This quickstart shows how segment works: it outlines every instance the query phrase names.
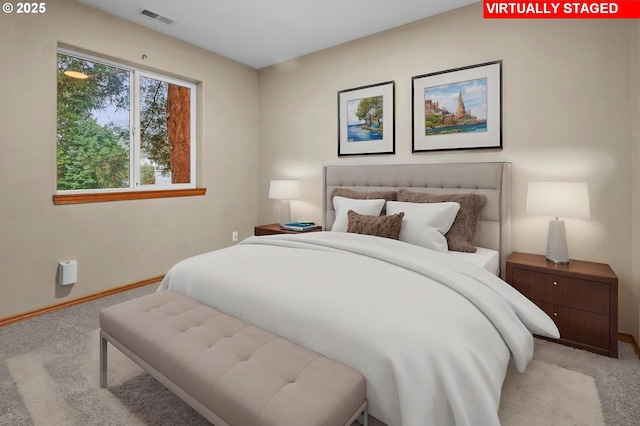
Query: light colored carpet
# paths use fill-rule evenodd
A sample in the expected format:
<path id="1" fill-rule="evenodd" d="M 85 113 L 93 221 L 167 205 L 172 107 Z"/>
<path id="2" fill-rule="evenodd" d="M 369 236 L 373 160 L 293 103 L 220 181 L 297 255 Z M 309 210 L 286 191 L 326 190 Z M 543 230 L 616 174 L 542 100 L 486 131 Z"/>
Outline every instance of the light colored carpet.
<path id="1" fill-rule="evenodd" d="M 141 370 L 138 366 L 113 347 L 109 345 L 108 366 L 109 390 L 99 389 L 98 363 L 99 357 L 99 329 L 88 333 L 73 346 L 56 344 L 7 359 L 6 363 L 26 409 L 35 425 L 64 425 L 111 424 L 115 425 L 176 424 L 207 424 L 204 420 Z M 548 426 L 577 425 L 604 426 L 600 403 L 594 381 L 591 377 L 539 361 L 532 361 L 524 374 L 519 374 L 511 365 L 505 385 L 499 415 L 503 425 L 510 426 L 544 425 Z"/>
<path id="2" fill-rule="evenodd" d="M 605 426 L 600 401 L 594 379 L 589 376 L 540 361 L 532 360 L 524 373 L 519 374 L 511 362 L 503 387 L 499 415 L 503 426 L 534 426 L 538 425 L 553 426 L 576 425 Z"/>
<path id="3" fill-rule="evenodd" d="M 109 344 L 109 389 L 99 388 L 97 312 L 104 307 L 153 291 L 153 286 L 40 317 L 0 329 L 0 425 L 209 425 L 207 421 L 144 372 L 135 364 Z M 575 370 L 570 363 L 583 357 L 597 357 L 590 365 L 617 365 L 622 362 L 549 343 L 536 341 L 536 356 L 523 375 L 518 373 L 511 366 L 503 390 L 503 397 L 499 414 L 503 426 L 571 425 L 598 426 L 605 425 L 601 404 L 593 377 L 563 368 L 559 364 Z M 621 407 L 622 416 L 613 406 L 603 410 L 612 412 L 613 422 L 607 421 L 607 425 L 638 425 L 638 410 Z M 630 359 L 631 368 L 621 373 L 632 378 L 640 361 Z M 621 418 L 627 418 L 630 422 L 616 422 Z M 543 354 L 541 360 L 537 355 L 539 351 Z M 594 377 L 600 374 L 594 369 Z"/>

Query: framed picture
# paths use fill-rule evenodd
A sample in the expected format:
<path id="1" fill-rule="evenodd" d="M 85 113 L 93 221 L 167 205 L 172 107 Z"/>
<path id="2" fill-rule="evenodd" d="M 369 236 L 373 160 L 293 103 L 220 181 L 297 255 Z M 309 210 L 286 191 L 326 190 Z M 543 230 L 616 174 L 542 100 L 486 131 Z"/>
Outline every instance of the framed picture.
<path id="1" fill-rule="evenodd" d="M 345 90 L 338 92 L 338 156 L 377 154 L 395 154 L 394 105 L 394 81 L 387 82 Z"/>
<path id="2" fill-rule="evenodd" d="M 449 150 L 493 148 L 502 148 L 501 108 L 501 60 L 412 77 L 412 94 L 413 152 Z"/>

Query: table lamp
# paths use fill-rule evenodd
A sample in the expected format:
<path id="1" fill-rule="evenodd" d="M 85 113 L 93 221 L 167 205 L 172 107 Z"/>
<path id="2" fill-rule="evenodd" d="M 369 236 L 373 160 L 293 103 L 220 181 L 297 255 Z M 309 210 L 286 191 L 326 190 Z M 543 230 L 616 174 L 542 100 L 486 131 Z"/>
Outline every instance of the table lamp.
<path id="1" fill-rule="evenodd" d="M 587 182 L 529 182 L 526 203 L 526 213 L 556 217 L 550 220 L 547 239 L 546 258 L 553 263 L 562 264 L 569 264 L 569 258 L 565 227 L 565 222 L 558 217 L 575 218 L 590 218 L 590 212 Z"/>
<path id="2" fill-rule="evenodd" d="M 280 211 L 280 226 L 291 222 L 290 207 L 290 200 L 299 198 L 300 194 L 300 190 L 299 181 L 295 180 L 270 180 L 269 199 L 276 199 L 281 200 Z"/>

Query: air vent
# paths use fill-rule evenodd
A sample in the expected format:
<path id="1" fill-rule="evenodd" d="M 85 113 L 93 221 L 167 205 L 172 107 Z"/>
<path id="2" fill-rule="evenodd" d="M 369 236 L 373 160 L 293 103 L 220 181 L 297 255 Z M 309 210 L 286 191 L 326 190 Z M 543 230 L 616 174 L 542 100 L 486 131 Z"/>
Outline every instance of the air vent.
<path id="1" fill-rule="evenodd" d="M 158 21 L 168 25 L 171 25 L 175 23 L 175 20 L 172 19 L 149 10 L 144 8 L 140 8 L 137 12 L 142 15 L 152 19 L 156 21 Z"/>

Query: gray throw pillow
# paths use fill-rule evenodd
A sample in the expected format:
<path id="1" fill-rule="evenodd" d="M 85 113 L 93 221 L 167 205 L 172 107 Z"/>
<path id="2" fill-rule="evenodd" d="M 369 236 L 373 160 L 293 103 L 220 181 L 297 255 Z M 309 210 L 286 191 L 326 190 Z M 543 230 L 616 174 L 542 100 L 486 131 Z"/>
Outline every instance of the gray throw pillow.
<path id="1" fill-rule="evenodd" d="M 348 233 L 356 233 L 393 239 L 397 240 L 400 232 L 402 221 L 404 216 L 404 212 L 392 215 L 379 216 L 363 215 L 357 213 L 352 210 L 348 210 Z"/>
<path id="2" fill-rule="evenodd" d="M 448 245 L 448 249 L 455 251 L 475 253 L 477 249 L 473 244 L 477 228 L 480 212 L 487 202 L 487 198 L 485 194 L 470 193 L 438 194 L 415 192 L 403 189 L 398 190 L 398 201 L 405 202 L 424 203 L 447 202 L 456 202 L 460 204 L 460 209 L 450 229 L 445 235 Z"/>

